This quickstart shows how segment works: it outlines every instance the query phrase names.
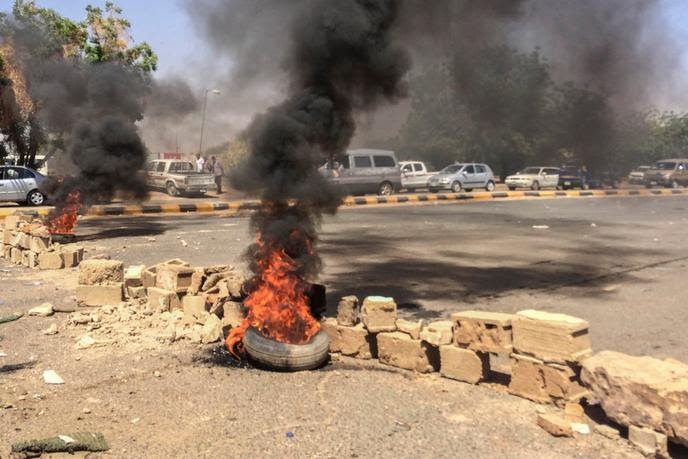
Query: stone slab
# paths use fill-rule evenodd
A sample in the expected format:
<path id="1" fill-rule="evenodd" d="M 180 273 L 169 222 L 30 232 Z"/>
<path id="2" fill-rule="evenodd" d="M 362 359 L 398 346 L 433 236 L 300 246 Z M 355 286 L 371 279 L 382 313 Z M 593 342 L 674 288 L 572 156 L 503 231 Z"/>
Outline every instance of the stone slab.
<path id="1" fill-rule="evenodd" d="M 478 351 L 494 353 L 509 353 L 513 350 L 512 323 L 514 315 L 510 314 L 470 310 L 452 314 L 451 318 L 454 323 L 454 341 L 458 346 Z"/>
<path id="2" fill-rule="evenodd" d="M 399 332 L 393 332 L 389 333 L 380 333 L 376 335 L 379 362 L 389 365 L 422 373 L 430 373 L 438 370 L 440 366 L 439 353 L 438 349 L 420 340 L 413 340 L 409 335 Z"/>
<path id="3" fill-rule="evenodd" d="M 587 321 L 568 315 L 532 310 L 525 310 L 517 313 L 513 321 L 513 342 L 514 350 L 519 354 L 531 356 L 547 362 L 578 362 L 592 353 L 590 339 L 588 332 L 589 326 Z"/>

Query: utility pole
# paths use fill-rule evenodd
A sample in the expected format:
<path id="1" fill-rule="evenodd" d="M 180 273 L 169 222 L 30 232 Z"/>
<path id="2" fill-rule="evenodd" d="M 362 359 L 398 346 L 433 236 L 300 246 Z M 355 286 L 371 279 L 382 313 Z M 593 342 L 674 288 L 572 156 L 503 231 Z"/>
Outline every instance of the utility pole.
<path id="1" fill-rule="evenodd" d="M 199 154 L 203 155 L 202 154 L 203 139 L 204 127 L 206 115 L 207 101 L 208 97 L 208 93 L 211 92 L 216 95 L 221 95 L 220 91 L 216 89 L 210 90 L 205 88 L 204 96 L 204 100 L 202 112 L 202 119 L 200 135 L 199 150 Z"/>

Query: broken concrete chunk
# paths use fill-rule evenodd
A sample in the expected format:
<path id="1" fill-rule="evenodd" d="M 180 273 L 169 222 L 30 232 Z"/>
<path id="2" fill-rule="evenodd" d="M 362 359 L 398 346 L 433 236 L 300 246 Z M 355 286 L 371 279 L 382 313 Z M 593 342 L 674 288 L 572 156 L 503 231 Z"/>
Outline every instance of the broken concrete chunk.
<path id="1" fill-rule="evenodd" d="M 156 279 L 156 286 L 160 288 L 178 293 L 186 293 L 191 284 L 191 280 L 194 270 L 190 268 L 176 265 L 164 265 L 157 268 Z"/>
<path id="2" fill-rule="evenodd" d="M 393 298 L 377 296 L 370 296 L 365 298 L 362 306 L 361 313 L 363 323 L 367 330 L 374 333 L 381 332 L 392 331 L 396 331 L 396 321 L 397 317 L 396 304 Z"/>
<path id="3" fill-rule="evenodd" d="M 342 297 L 340 300 L 337 307 L 337 323 L 342 326 L 355 326 L 360 320 L 360 304 L 358 298 L 354 295 Z"/>
<path id="4" fill-rule="evenodd" d="M 543 413 L 538 415 L 537 420 L 538 427 L 539 426 L 552 435 L 558 437 L 573 437 L 573 431 L 571 427 L 571 422 L 559 413 Z"/>
<path id="5" fill-rule="evenodd" d="M 561 363 L 570 362 L 578 362 L 592 353 L 589 334 L 588 333 L 589 325 L 587 321 L 567 315 L 531 310 L 517 312 L 513 322 L 513 342 L 514 348 L 519 354 L 528 355 L 544 361 Z"/>
<path id="6" fill-rule="evenodd" d="M 509 393 L 541 403 L 553 403 L 561 407 L 568 401 L 578 401 L 588 393 L 579 383 L 579 371 L 576 366 L 547 363 L 537 359 L 515 354 L 511 356 L 514 360 L 509 388 Z"/>
<path id="7" fill-rule="evenodd" d="M 32 308 L 28 311 L 28 316 L 51 316 L 54 312 L 52 303 L 44 303 L 39 306 Z"/>
<path id="8" fill-rule="evenodd" d="M 453 337 L 453 321 L 436 321 L 430 323 L 420 331 L 420 339 L 436 347 L 452 343 Z"/>
<path id="9" fill-rule="evenodd" d="M 611 351 L 603 351 L 583 361 L 581 379 L 599 401 L 607 416 L 621 425 L 645 427 L 667 435 L 675 442 L 688 447 L 688 364 L 671 359 L 662 360 L 651 357 L 637 357 Z"/>
<path id="10" fill-rule="evenodd" d="M 424 325 L 424 320 L 412 321 L 402 319 L 396 319 L 396 326 L 398 331 L 408 334 L 410 336 L 414 339 L 420 339 L 420 333 Z"/>
<path id="11" fill-rule="evenodd" d="M 378 353 L 378 357 L 381 363 L 422 373 L 427 373 L 436 371 L 440 368 L 439 353 L 438 349 L 420 340 L 414 340 L 406 334 L 398 332 L 380 333 L 376 336 Z"/>
<path id="12" fill-rule="evenodd" d="M 195 324 L 193 323 L 203 324 L 208 317 L 206 298 L 203 296 L 197 296 L 187 295 L 182 300 L 182 308 L 184 312 L 184 323 Z"/>
<path id="13" fill-rule="evenodd" d="M 32 237 L 30 243 L 30 250 L 34 252 L 39 253 L 46 250 L 50 247 L 50 238 Z"/>
<path id="14" fill-rule="evenodd" d="M 50 384 L 64 384 L 64 380 L 53 370 L 45 370 L 43 373 L 43 378 L 45 383 Z"/>
<path id="15" fill-rule="evenodd" d="M 209 314 L 202 329 L 200 333 L 202 343 L 205 344 L 213 343 L 219 341 L 223 338 L 222 327 L 222 322 L 217 316 L 213 314 Z"/>
<path id="16" fill-rule="evenodd" d="M 229 326 L 232 328 L 238 327 L 242 323 L 244 319 L 244 315 L 242 305 L 241 303 L 230 301 L 225 301 L 222 305 L 222 326 Z"/>
<path id="17" fill-rule="evenodd" d="M 151 287 L 147 289 L 148 305 L 148 311 L 155 313 L 160 313 L 171 310 L 171 306 L 175 296 L 175 293 L 158 287 Z"/>
<path id="18" fill-rule="evenodd" d="M 454 323 L 454 338 L 455 342 L 458 346 L 467 348 L 478 351 L 494 353 L 496 354 L 505 352 L 509 353 L 513 350 L 512 339 L 512 320 L 515 315 L 509 314 L 497 313 L 482 311 L 475 311 L 471 310 L 452 314 L 451 318 Z"/>
<path id="19" fill-rule="evenodd" d="M 143 283 L 142 279 L 144 270 L 146 269 L 145 265 L 133 265 L 127 267 L 124 274 L 124 282 L 125 288 L 132 287 L 142 287 Z"/>
<path id="20" fill-rule="evenodd" d="M 122 261 L 112 260 L 100 260 L 88 259 L 80 263 L 79 268 L 78 284 L 83 285 L 96 285 L 108 283 L 119 283 L 123 281 L 124 273 L 124 265 Z"/>
<path id="21" fill-rule="evenodd" d="M 106 285 L 78 285 L 76 291 L 76 300 L 80 303 L 89 306 L 96 306 L 113 305 L 117 304 L 123 300 L 123 282 Z"/>
<path id="22" fill-rule="evenodd" d="M 336 318 L 326 318 L 321 323 L 322 328 L 326 333 L 330 339 L 330 352 L 336 353 L 340 353 L 347 356 L 363 359 L 370 359 L 375 357 L 375 337 L 369 333 L 361 323 L 353 327 L 339 325 Z"/>
<path id="23" fill-rule="evenodd" d="M 76 246 L 62 246 L 61 251 L 64 262 L 64 267 L 69 268 L 78 266 L 83 260 L 84 248 Z"/>
<path id="24" fill-rule="evenodd" d="M 646 455 L 659 458 L 669 458 L 668 447 L 667 436 L 651 429 L 630 425 L 628 432 L 628 440 L 642 451 Z"/>
<path id="25" fill-rule="evenodd" d="M 130 286 L 126 288 L 126 290 L 127 296 L 132 299 L 141 299 L 146 298 L 147 294 L 146 293 L 146 288 L 142 286 L 138 286 L 134 287 Z"/>
<path id="26" fill-rule="evenodd" d="M 441 363 L 440 372 L 443 376 L 472 384 L 476 384 L 484 379 L 489 374 L 489 358 L 487 354 L 457 347 L 452 344 L 444 345 L 439 346 Z"/>

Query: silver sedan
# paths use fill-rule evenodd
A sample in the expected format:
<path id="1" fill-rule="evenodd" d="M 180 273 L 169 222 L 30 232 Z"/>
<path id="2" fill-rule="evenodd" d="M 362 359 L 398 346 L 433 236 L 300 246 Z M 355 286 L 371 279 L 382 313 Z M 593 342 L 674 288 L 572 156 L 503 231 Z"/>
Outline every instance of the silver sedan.
<path id="1" fill-rule="evenodd" d="M 40 185 L 47 178 L 35 170 L 21 166 L 0 166 L 0 202 L 15 202 L 21 204 L 27 204 L 33 206 L 45 205 L 46 197 L 39 189 Z"/>

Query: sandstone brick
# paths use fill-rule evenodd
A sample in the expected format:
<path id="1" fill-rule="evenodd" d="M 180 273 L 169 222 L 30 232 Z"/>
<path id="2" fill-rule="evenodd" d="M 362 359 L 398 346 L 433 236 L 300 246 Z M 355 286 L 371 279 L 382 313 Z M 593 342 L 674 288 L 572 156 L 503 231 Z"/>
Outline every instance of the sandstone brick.
<path id="1" fill-rule="evenodd" d="M 12 245 L 19 248 L 26 250 L 30 249 L 31 242 L 31 238 L 28 234 L 21 232 L 17 232 L 12 241 Z"/>
<path id="2" fill-rule="evenodd" d="M 189 266 L 189 264 L 179 259 L 172 259 L 146 268 L 142 274 L 142 285 L 147 288 L 156 286 L 156 279 L 157 271 L 158 267 L 165 265 L 184 266 Z"/>
<path id="3" fill-rule="evenodd" d="M 371 359 L 376 355 L 375 348 L 375 337 L 366 330 L 362 323 L 360 323 L 353 327 L 339 325 L 336 318 L 326 318 L 321 323 L 322 328 L 327 334 L 330 339 L 330 352 L 339 353 L 348 356 L 363 359 Z"/>
<path id="4" fill-rule="evenodd" d="M 214 314 L 209 314 L 206 320 L 200 333 L 201 337 L 201 343 L 206 344 L 213 343 L 221 340 L 223 337 L 221 320 Z"/>
<path id="5" fill-rule="evenodd" d="M 205 279 L 205 274 L 203 268 L 199 268 L 194 271 L 191 277 L 190 285 L 188 288 L 187 293 L 190 295 L 197 295 L 200 291 L 202 286 Z"/>
<path id="6" fill-rule="evenodd" d="M 224 301 L 222 304 L 222 321 L 223 327 L 228 326 L 232 328 L 238 327 L 243 321 L 245 317 L 242 308 L 242 304 L 237 302 L 231 301 Z"/>
<path id="7" fill-rule="evenodd" d="M 420 339 L 436 347 L 452 343 L 453 337 L 453 321 L 436 321 L 430 323 L 420 331 Z"/>
<path id="8" fill-rule="evenodd" d="M 688 364 L 671 359 L 662 360 L 648 356 L 640 357 L 609 351 L 603 351 L 583 361 L 581 379 L 600 403 L 607 416 L 621 425 L 645 427 L 668 435 L 673 442 L 688 446 Z"/>
<path id="9" fill-rule="evenodd" d="M 191 280 L 194 270 L 188 267 L 173 265 L 164 265 L 157 268 L 156 279 L 156 286 L 164 289 L 178 293 L 186 293 L 191 284 Z"/>
<path id="10" fill-rule="evenodd" d="M 539 426 L 552 435 L 558 437 L 573 437 L 573 431 L 571 426 L 571 422 L 559 413 L 545 413 L 541 414 L 538 414 L 537 420 L 538 426 Z"/>
<path id="11" fill-rule="evenodd" d="M 12 259 L 11 258 L 11 250 L 14 248 L 10 245 L 5 245 L 3 251 L 3 257 L 8 260 Z"/>
<path id="12" fill-rule="evenodd" d="M 70 245 L 61 247 L 61 251 L 63 255 L 64 263 L 64 268 L 69 268 L 78 266 L 83 260 L 84 249 L 83 247 L 73 246 Z"/>
<path id="13" fill-rule="evenodd" d="M 184 312 L 184 323 L 198 323 L 203 324 L 207 318 L 208 312 L 206 298 L 203 296 L 198 295 L 198 296 L 187 295 L 182 300 L 182 308 Z"/>
<path id="14" fill-rule="evenodd" d="M 588 393 L 579 383 L 579 375 L 580 371 L 576 366 L 548 363 L 534 358 L 513 354 L 514 360 L 509 388 L 509 393 L 542 403 L 553 403 L 561 407 L 568 401 L 578 401 Z"/>
<path id="15" fill-rule="evenodd" d="M 131 287 L 133 286 L 126 287 L 125 285 L 125 289 L 127 296 L 127 297 L 135 299 L 141 299 L 146 298 L 147 294 L 146 293 L 146 288 L 142 286 L 137 286 Z"/>
<path id="16" fill-rule="evenodd" d="M 360 306 L 359 299 L 353 295 L 341 297 L 337 307 L 337 323 L 342 326 L 353 326 L 359 323 L 360 319 Z"/>
<path id="17" fill-rule="evenodd" d="M 51 252 L 43 252 L 39 253 L 38 258 L 38 265 L 41 270 L 49 270 L 60 269 L 64 268 L 64 263 L 63 254 L 60 252 L 53 251 Z"/>
<path id="18" fill-rule="evenodd" d="M 78 285 L 76 291 L 76 298 L 78 302 L 88 306 L 98 306 L 113 305 L 117 304 L 123 300 L 123 282 L 104 285 Z"/>
<path id="19" fill-rule="evenodd" d="M 445 377 L 473 384 L 476 384 L 488 376 L 489 368 L 489 359 L 487 354 L 457 347 L 452 344 L 447 345 L 442 345 L 439 347 L 441 363 L 440 368 L 440 373 Z"/>
<path id="20" fill-rule="evenodd" d="M 2 243 L 10 246 L 13 238 L 13 235 L 12 230 L 8 228 L 4 228 L 2 232 L 3 236 L 2 239 Z"/>
<path id="21" fill-rule="evenodd" d="M 21 264 L 22 260 L 22 256 L 23 250 L 17 247 L 12 247 L 11 250 L 10 257 L 10 261 L 15 264 Z"/>
<path id="22" fill-rule="evenodd" d="M 520 354 L 532 356 L 541 360 L 551 362 L 577 362 L 591 354 L 590 339 L 588 332 L 589 326 L 587 321 L 567 315 L 531 310 L 517 312 L 513 322 L 513 333 L 514 349 Z"/>
<path id="23" fill-rule="evenodd" d="M 29 251 L 29 268 L 33 269 L 37 269 L 39 265 L 38 262 L 38 254 L 32 251 Z"/>
<path id="24" fill-rule="evenodd" d="M 660 458 L 662 457 L 669 458 L 667 436 L 651 429 L 630 425 L 628 431 L 628 440 L 642 451 L 646 455 Z"/>
<path id="25" fill-rule="evenodd" d="M 420 339 L 420 333 L 424 325 L 424 320 L 412 321 L 401 319 L 396 319 L 396 326 L 398 331 L 405 333 L 412 337 L 414 339 Z"/>
<path id="26" fill-rule="evenodd" d="M 124 266 L 123 261 L 100 259 L 89 259 L 79 263 L 79 270 L 78 283 L 81 285 L 96 285 L 111 282 L 123 282 Z"/>
<path id="27" fill-rule="evenodd" d="M 39 253 L 46 250 L 50 247 L 50 238 L 34 237 L 30 237 L 30 250 Z"/>
<path id="28" fill-rule="evenodd" d="M 171 306 L 176 297 L 175 293 L 156 287 L 148 287 L 146 291 L 148 299 L 148 304 L 147 308 L 149 312 L 159 313 L 171 310 Z"/>
<path id="29" fill-rule="evenodd" d="M 482 311 L 464 311 L 452 314 L 451 318 L 454 323 L 454 342 L 459 346 L 478 351 L 494 353 L 511 352 L 513 348 L 512 337 L 512 322 L 514 315 L 510 314 L 497 313 Z"/>
<path id="30" fill-rule="evenodd" d="M 361 311 L 362 321 L 367 330 L 373 333 L 395 331 L 397 315 L 396 304 L 393 298 L 376 296 L 369 296 L 364 299 Z"/>
<path id="31" fill-rule="evenodd" d="M 132 287 L 143 287 L 142 278 L 143 272 L 146 268 L 145 265 L 132 265 L 127 267 L 124 273 L 124 282 L 125 288 Z"/>
<path id="32" fill-rule="evenodd" d="M 21 263 L 23 266 L 28 267 L 29 267 L 29 255 L 30 251 L 28 250 L 23 250 L 21 256 L 22 256 Z"/>
<path id="33" fill-rule="evenodd" d="M 427 373 L 439 370 L 439 353 L 438 349 L 420 340 L 413 340 L 409 335 L 398 332 L 380 333 L 376 335 L 378 356 L 381 363 L 422 373 Z"/>
<path id="34" fill-rule="evenodd" d="M 4 221 L 3 221 L 5 229 L 14 230 L 18 229 L 20 222 L 26 221 L 26 218 L 20 214 L 15 212 L 15 213 L 9 215 L 5 217 Z"/>

